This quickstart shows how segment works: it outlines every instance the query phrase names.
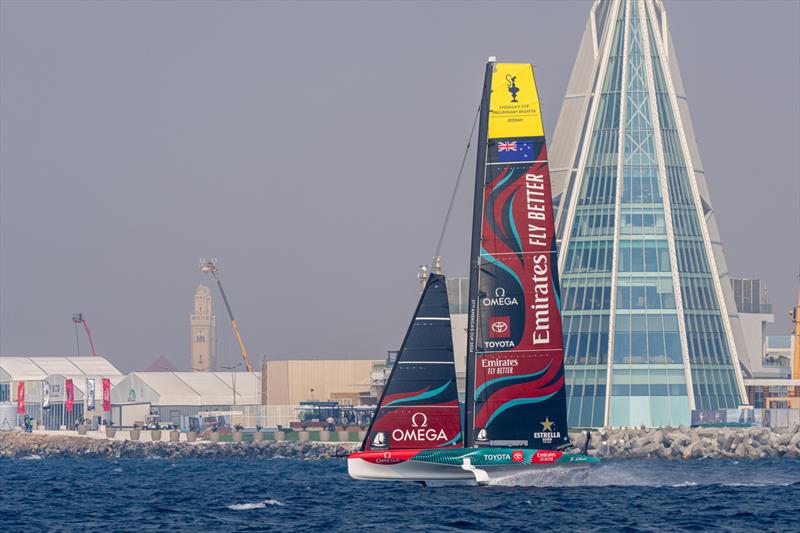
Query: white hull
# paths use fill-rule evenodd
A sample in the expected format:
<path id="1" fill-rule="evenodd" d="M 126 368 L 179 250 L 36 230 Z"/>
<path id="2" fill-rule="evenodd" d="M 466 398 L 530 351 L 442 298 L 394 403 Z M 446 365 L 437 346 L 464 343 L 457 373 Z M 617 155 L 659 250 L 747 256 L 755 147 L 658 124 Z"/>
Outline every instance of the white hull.
<path id="1" fill-rule="evenodd" d="M 352 478 L 360 480 L 397 480 L 423 482 L 460 482 L 485 483 L 493 479 L 497 479 L 532 471 L 540 471 L 544 469 L 565 467 L 570 468 L 588 468 L 590 463 L 581 462 L 567 463 L 535 464 L 506 464 L 475 466 L 471 465 L 468 460 L 464 465 L 439 464 L 425 461 L 408 460 L 394 464 L 379 464 L 356 457 L 348 457 L 348 473 Z"/>

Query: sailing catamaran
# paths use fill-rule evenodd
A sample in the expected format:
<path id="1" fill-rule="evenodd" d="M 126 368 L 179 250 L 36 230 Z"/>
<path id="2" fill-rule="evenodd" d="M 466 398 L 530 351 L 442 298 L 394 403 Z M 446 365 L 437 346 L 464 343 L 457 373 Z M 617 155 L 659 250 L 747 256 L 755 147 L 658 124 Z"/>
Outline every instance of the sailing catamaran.
<path id="1" fill-rule="evenodd" d="M 588 464 L 598 459 L 565 450 L 569 447 L 554 222 L 544 134 L 532 64 L 496 63 L 492 57 L 487 64 L 481 106 L 473 217 L 467 343 L 467 373 L 463 424 L 458 401 L 446 281 L 443 275 L 430 273 L 360 451 L 348 455 L 348 471 L 354 479 L 397 479 L 418 481 L 471 480 L 480 482 L 542 466 Z"/>

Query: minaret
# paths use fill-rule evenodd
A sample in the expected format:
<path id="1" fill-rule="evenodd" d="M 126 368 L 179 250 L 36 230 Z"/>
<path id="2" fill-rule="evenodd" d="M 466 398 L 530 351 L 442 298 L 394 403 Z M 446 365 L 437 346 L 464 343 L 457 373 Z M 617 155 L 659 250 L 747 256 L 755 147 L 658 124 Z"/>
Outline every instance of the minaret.
<path id="1" fill-rule="evenodd" d="M 194 299 L 194 310 L 190 317 L 190 325 L 191 367 L 193 371 L 205 371 L 214 370 L 214 362 L 213 343 L 215 332 L 215 317 L 212 313 L 211 291 L 208 287 L 201 285 L 197 287 Z"/>
<path id="2" fill-rule="evenodd" d="M 730 409 L 748 403 L 737 353 L 745 348 L 708 184 L 700 157 L 663 3 L 659 0 L 597 0 L 593 3 L 551 145 L 550 160 L 557 217 L 566 374 L 569 393 L 569 424 L 576 427 L 689 425 L 692 410 Z M 715 186 L 724 188 L 724 177 L 718 177 Z"/>

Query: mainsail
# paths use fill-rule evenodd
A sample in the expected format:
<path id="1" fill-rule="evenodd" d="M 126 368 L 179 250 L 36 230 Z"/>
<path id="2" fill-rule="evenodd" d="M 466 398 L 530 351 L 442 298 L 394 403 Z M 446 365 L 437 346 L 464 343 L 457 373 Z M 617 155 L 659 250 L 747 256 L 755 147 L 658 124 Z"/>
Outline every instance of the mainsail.
<path id="1" fill-rule="evenodd" d="M 486 70 L 480 122 L 477 169 L 473 217 L 468 334 L 466 410 L 466 446 L 504 446 L 552 449 L 568 443 L 563 363 L 563 353 L 553 213 L 545 141 L 532 65 L 489 62 Z"/>
<path id="2" fill-rule="evenodd" d="M 463 445 L 456 382 L 449 308 L 445 276 L 430 274 L 382 395 L 377 410 L 362 447 L 362 451 L 459 447 Z"/>

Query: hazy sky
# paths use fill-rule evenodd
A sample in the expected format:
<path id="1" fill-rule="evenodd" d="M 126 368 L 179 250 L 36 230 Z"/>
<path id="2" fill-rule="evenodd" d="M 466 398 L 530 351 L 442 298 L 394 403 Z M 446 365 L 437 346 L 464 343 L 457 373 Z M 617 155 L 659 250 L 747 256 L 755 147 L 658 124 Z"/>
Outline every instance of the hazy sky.
<path id="1" fill-rule="evenodd" d="M 253 359 L 269 356 L 379 357 L 400 343 L 416 298 L 416 267 L 430 261 L 480 92 L 485 58 L 535 63 L 546 129 L 552 133 L 589 9 L 590 2 L 347 3 L 65 2 L 1 2 L 0 13 L 0 353 L 7 355 L 75 354 L 72 312 L 82 311 L 90 323 L 98 350 L 123 370 L 142 369 L 162 354 L 188 370 L 188 322 L 195 286 L 210 282 L 197 271 L 199 257 L 218 257 L 225 285 Z M 800 242 L 800 3 L 794 1 L 724 2 L 665 2 L 732 276 L 765 278 L 777 316 L 771 333 L 789 332 L 787 314 L 797 290 Z M 445 274 L 454 276 L 466 273 L 474 161 L 471 157 L 444 249 Z M 240 358 L 215 289 L 222 365 Z"/>

